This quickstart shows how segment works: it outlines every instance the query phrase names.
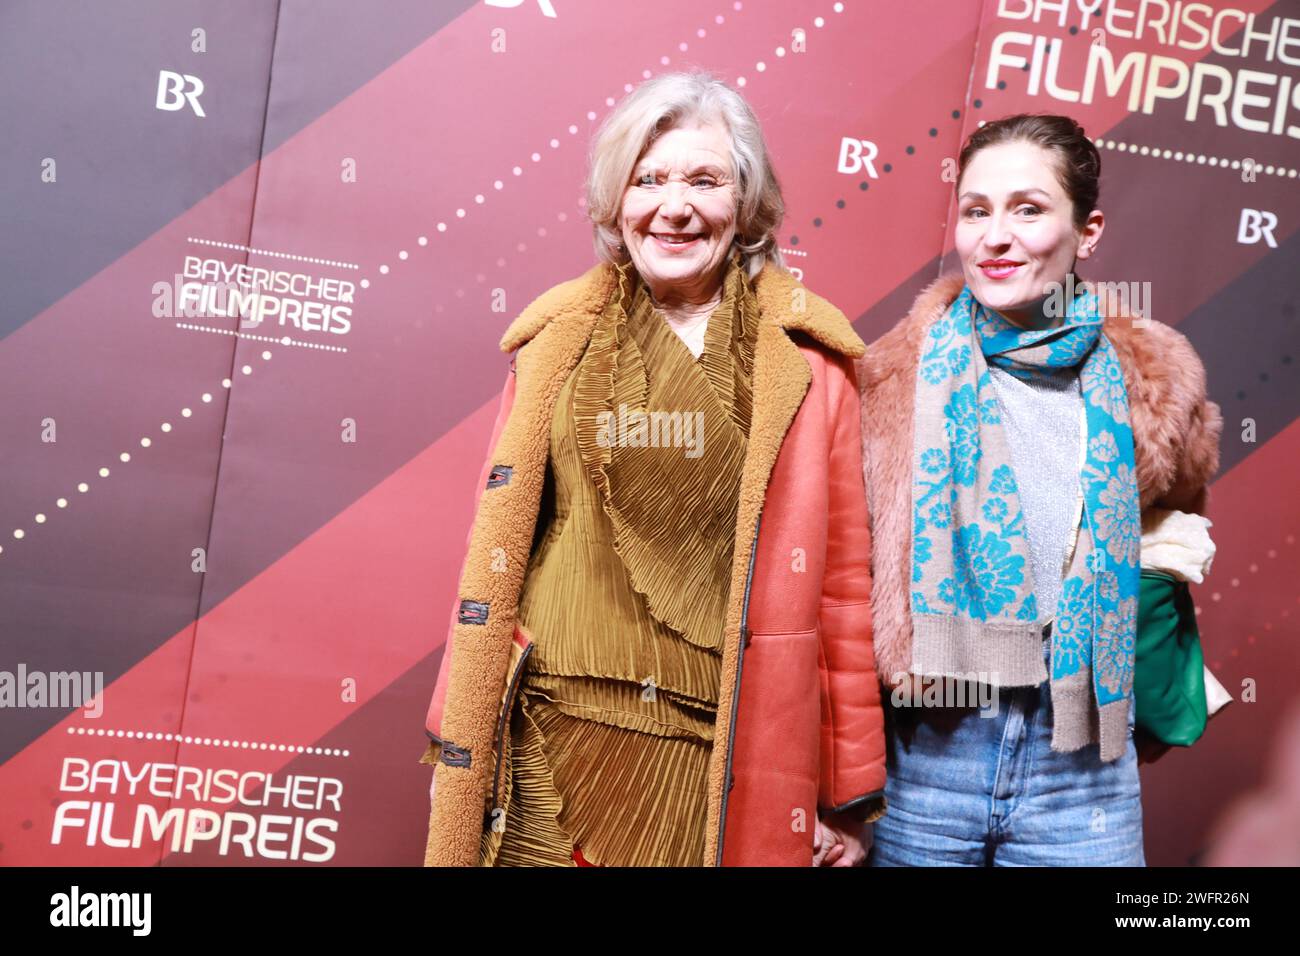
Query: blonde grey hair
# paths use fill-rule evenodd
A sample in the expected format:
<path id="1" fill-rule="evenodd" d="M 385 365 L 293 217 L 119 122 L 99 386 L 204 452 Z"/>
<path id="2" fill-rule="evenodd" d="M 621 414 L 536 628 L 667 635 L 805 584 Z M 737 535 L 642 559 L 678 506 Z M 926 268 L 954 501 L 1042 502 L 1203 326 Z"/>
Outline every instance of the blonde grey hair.
<path id="1" fill-rule="evenodd" d="M 739 250 L 748 276 L 753 279 L 769 261 L 786 270 L 775 235 L 785 213 L 782 195 L 755 113 L 739 93 L 705 71 L 666 73 L 643 82 L 624 98 L 599 126 L 592 143 L 586 192 L 587 212 L 593 226 L 595 251 L 601 259 L 620 266 L 630 260 L 619 227 L 621 204 L 635 165 L 658 136 L 670 130 L 699 123 L 718 122 L 730 133 L 733 175 L 737 183 L 736 229 L 732 248 Z"/>

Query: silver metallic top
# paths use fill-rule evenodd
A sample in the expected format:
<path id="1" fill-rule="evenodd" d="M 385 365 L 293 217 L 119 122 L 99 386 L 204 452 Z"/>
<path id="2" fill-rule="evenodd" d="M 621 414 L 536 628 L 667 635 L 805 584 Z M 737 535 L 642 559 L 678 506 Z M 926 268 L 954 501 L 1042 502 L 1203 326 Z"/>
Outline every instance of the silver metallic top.
<path id="1" fill-rule="evenodd" d="M 1061 589 L 1064 567 L 1079 515 L 1081 433 L 1084 408 L 1077 367 L 1039 370 L 1031 379 L 1023 380 L 992 364 L 988 364 L 1008 441 L 1028 538 L 1034 588 L 1041 623 L 1054 618 Z"/>

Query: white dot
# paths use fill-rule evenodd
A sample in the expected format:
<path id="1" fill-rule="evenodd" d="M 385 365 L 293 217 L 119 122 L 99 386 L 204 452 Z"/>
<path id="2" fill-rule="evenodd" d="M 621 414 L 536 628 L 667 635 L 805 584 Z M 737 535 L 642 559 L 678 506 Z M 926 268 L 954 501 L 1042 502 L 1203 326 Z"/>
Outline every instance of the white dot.
<path id="1" fill-rule="evenodd" d="M 417 242 L 421 247 L 427 246 L 428 242 L 428 237 L 423 235 L 418 237 Z"/>
<path id="2" fill-rule="evenodd" d="M 360 285 L 362 289 L 369 288 L 370 284 L 369 280 L 364 278 L 360 281 Z M 284 344 L 288 344 L 287 340 Z"/>
<path id="3" fill-rule="evenodd" d="M 211 393 L 205 393 L 201 396 L 201 400 L 206 403 L 210 403 L 212 399 Z"/>
<path id="4" fill-rule="evenodd" d="M 721 14 L 715 16 L 715 23 L 719 25 L 724 24 L 725 18 Z"/>
<path id="5" fill-rule="evenodd" d="M 445 232 L 447 228 L 445 222 L 439 222 L 436 227 L 439 232 Z"/>
<path id="6" fill-rule="evenodd" d="M 537 231 L 539 237 L 546 237 L 546 231 L 544 227 L 539 227 Z"/>
<path id="7" fill-rule="evenodd" d="M 291 340 L 289 336 L 282 336 L 281 344 L 287 346 L 291 344 Z"/>
<path id="8" fill-rule="evenodd" d="M 251 374 L 252 368 L 248 365 L 244 365 L 241 369 L 242 373 L 246 375 Z"/>
<path id="9" fill-rule="evenodd" d="M 1208 165 L 1213 166 L 1217 166 L 1219 160 L 1215 157 L 1210 157 L 1208 160 Z"/>
<path id="10" fill-rule="evenodd" d="M 46 516 L 42 513 L 39 513 L 34 516 L 34 520 L 39 524 L 43 524 L 46 520 Z"/>
<path id="11" fill-rule="evenodd" d="M 651 71 L 648 69 L 643 70 L 643 79 L 649 79 L 652 75 Z"/>
<path id="12" fill-rule="evenodd" d="M 785 51 L 784 47 L 777 47 L 775 51 L 776 56 L 780 58 L 780 57 L 784 57 L 786 51 Z"/>
<path id="13" fill-rule="evenodd" d="M 16 539 L 22 539 L 26 533 L 22 529 L 15 529 L 12 536 Z"/>
<path id="14" fill-rule="evenodd" d="M 1265 172 L 1267 174 L 1273 174 L 1275 168 L 1272 164 L 1266 167 Z"/>
<path id="15" fill-rule="evenodd" d="M 624 92 L 630 93 L 634 87 L 629 83 L 624 85 Z"/>
<path id="16" fill-rule="evenodd" d="M 1174 159 L 1177 161 L 1181 161 L 1184 155 L 1181 150 L 1174 153 Z"/>
<path id="17" fill-rule="evenodd" d="M 77 489 L 79 493 L 86 493 L 89 488 L 88 483 L 82 482 L 77 484 Z"/>
<path id="18" fill-rule="evenodd" d="M 607 106 L 614 106 L 614 99 L 611 97 L 607 97 L 605 102 Z"/>
<path id="19" fill-rule="evenodd" d="M 1143 145 L 1140 150 L 1141 155 L 1149 155 L 1149 147 Z"/>
<path id="20" fill-rule="evenodd" d="M 222 380 L 222 387 L 228 389 L 231 387 L 232 382 L 230 378 L 226 378 Z"/>
<path id="21" fill-rule="evenodd" d="M 814 26 L 818 28 L 823 27 L 825 22 L 823 18 L 819 16 L 814 19 Z"/>
<path id="22" fill-rule="evenodd" d="M 485 197 L 481 194 L 476 194 L 474 198 L 477 205 L 478 204 L 483 204 L 485 201 Z"/>
<path id="23" fill-rule="evenodd" d="M 152 441 L 147 436 L 141 439 L 140 443 L 142 447 L 150 447 Z"/>
<path id="24" fill-rule="evenodd" d="M 463 208 L 459 208 L 455 211 L 458 218 L 464 218 L 466 214 L 466 210 Z"/>
<path id="25" fill-rule="evenodd" d="M 687 52 L 688 48 L 688 44 L 684 41 L 678 44 L 678 48 L 680 52 Z M 718 22 L 721 22 L 720 18 Z"/>
<path id="26" fill-rule="evenodd" d="M 273 354 L 269 351 L 263 351 L 261 354 L 261 358 L 264 360 L 270 360 Z"/>
<path id="27" fill-rule="evenodd" d="M 388 274 L 389 268 L 387 264 L 381 264 L 378 271 L 382 274 Z"/>
<path id="28" fill-rule="evenodd" d="M 1165 149 L 1163 152 L 1163 158 L 1167 159 L 1171 158 L 1172 154 L 1171 150 Z"/>
<path id="29" fill-rule="evenodd" d="M 539 162 L 541 157 L 538 152 L 533 152 L 530 157 L 533 162 Z"/>
<path id="30" fill-rule="evenodd" d="M 130 462 L 130 457 L 129 453 L 124 452 L 119 455 L 119 459 L 124 463 Z"/>
<path id="31" fill-rule="evenodd" d="M 706 30 L 703 28 L 699 28 L 697 31 L 697 37 L 702 38 L 706 37 Z"/>
<path id="32" fill-rule="evenodd" d="M 567 214 L 562 211 L 558 213 L 558 220 L 562 222 L 567 221 Z"/>
<path id="33" fill-rule="evenodd" d="M 408 252 L 405 250 L 399 250 L 398 256 L 400 260 L 407 260 L 409 256 Z"/>
<path id="34" fill-rule="evenodd" d="M 66 508 L 68 503 L 67 499 L 62 497 L 56 500 L 57 507 L 62 508 Z"/>
<path id="35" fill-rule="evenodd" d="M 192 416 L 192 411 L 188 408 L 182 408 L 182 416 L 187 418 Z"/>
<path id="36" fill-rule="evenodd" d="M 759 61 L 756 65 L 757 72 L 763 72 L 766 70 L 766 66 L 763 61 Z"/>
<path id="37" fill-rule="evenodd" d="M 100 477 L 108 477 L 110 474 L 110 470 L 106 467 L 101 467 L 98 473 Z"/>
<path id="38" fill-rule="evenodd" d="M 517 251 L 522 253 L 526 251 L 526 245 L 522 242 L 517 245 Z"/>
<path id="39" fill-rule="evenodd" d="M 670 64 L 670 58 L 666 55 L 660 57 L 660 64 L 666 66 Z"/>
<path id="40" fill-rule="evenodd" d="M 742 76 L 737 78 L 737 86 L 742 87 L 746 85 L 747 81 L 745 77 Z"/>
<path id="41" fill-rule="evenodd" d="M 172 429 L 172 425 L 168 422 L 163 422 L 159 429 L 165 433 L 169 433 Z"/>
<path id="42" fill-rule="evenodd" d="M 834 4 L 833 9 L 836 14 L 843 12 L 844 7 L 843 3 L 838 2 Z"/>
<path id="43" fill-rule="evenodd" d="M 495 180 L 493 185 L 496 190 L 500 190 L 503 189 L 504 185 L 503 181 L 499 180 Z"/>

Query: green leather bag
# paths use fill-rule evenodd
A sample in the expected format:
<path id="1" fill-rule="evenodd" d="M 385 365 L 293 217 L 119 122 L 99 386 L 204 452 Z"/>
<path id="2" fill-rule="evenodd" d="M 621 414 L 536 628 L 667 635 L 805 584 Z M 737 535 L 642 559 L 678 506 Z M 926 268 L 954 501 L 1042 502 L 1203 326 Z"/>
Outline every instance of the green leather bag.
<path id="1" fill-rule="evenodd" d="M 1208 722 L 1203 659 L 1193 602 L 1188 584 L 1165 572 L 1142 568 L 1140 578 L 1134 682 L 1136 724 L 1161 741 L 1172 746 L 1190 746 L 1202 735 Z"/>

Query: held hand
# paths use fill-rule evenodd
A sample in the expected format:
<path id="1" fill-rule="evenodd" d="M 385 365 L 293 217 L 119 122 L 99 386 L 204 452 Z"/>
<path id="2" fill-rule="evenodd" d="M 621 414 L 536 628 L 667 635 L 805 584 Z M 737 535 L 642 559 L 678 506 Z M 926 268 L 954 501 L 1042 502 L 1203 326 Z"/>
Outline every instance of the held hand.
<path id="1" fill-rule="evenodd" d="M 814 826 L 813 843 L 814 855 L 812 863 L 813 867 L 829 865 L 835 861 L 830 859 L 831 853 L 835 852 L 835 858 L 839 857 L 843 851 L 838 841 L 838 835 L 832 830 L 824 826 L 821 819 L 817 819 Z"/>
<path id="2" fill-rule="evenodd" d="M 819 863 L 816 856 L 818 840 L 814 838 L 815 852 L 814 865 L 845 867 L 861 866 L 865 862 L 867 854 L 864 844 L 864 835 L 865 825 L 851 815 L 830 813 L 819 819 L 818 826 L 821 833 L 821 845 L 830 845 Z"/>

